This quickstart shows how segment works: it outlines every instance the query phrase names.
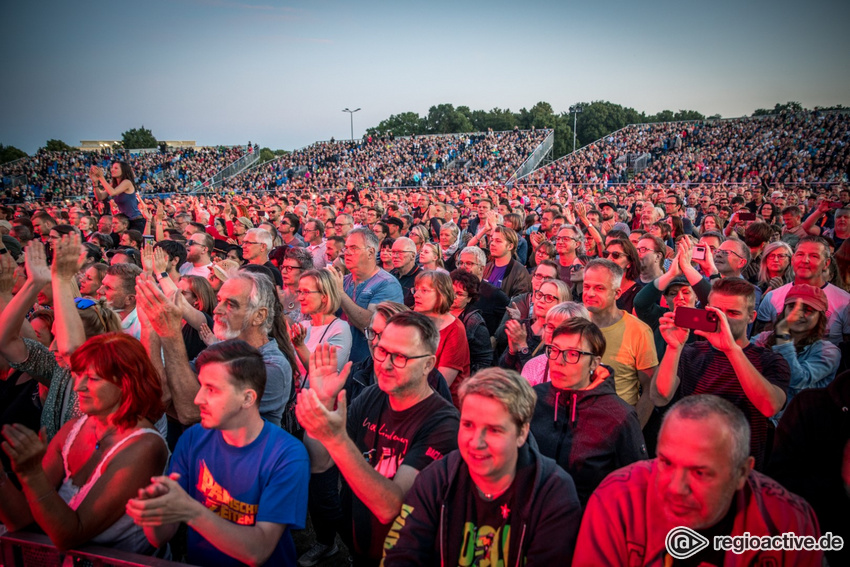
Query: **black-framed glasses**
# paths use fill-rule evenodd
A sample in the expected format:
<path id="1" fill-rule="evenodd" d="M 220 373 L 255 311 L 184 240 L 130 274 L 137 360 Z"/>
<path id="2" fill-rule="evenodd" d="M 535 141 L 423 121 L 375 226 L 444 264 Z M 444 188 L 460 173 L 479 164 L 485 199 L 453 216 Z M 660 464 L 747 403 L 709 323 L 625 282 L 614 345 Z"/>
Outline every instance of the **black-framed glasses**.
<path id="1" fill-rule="evenodd" d="M 610 257 L 614 259 L 614 260 L 618 260 L 621 258 L 626 257 L 626 254 L 624 252 L 614 251 L 610 251 L 606 250 L 602 253 L 604 258 L 608 258 Z"/>
<path id="2" fill-rule="evenodd" d="M 714 256 L 717 257 L 721 256 L 725 256 L 729 254 L 732 254 L 738 257 L 743 260 L 745 260 L 745 258 L 739 254 L 735 252 L 730 250 L 719 249 L 715 251 L 713 251 Z"/>
<path id="3" fill-rule="evenodd" d="M 378 362 L 384 362 L 389 357 L 392 365 L 396 368 L 401 369 L 405 368 L 409 360 L 424 358 L 433 355 L 429 354 L 425 354 L 416 356 L 409 356 L 399 353 L 391 353 L 381 346 L 376 346 L 373 352 L 373 358 Z"/>
<path id="4" fill-rule="evenodd" d="M 303 269 L 299 266 L 284 265 L 280 266 L 280 271 L 283 272 L 288 272 L 286 273 L 296 270 L 301 270 Z"/>
<path id="5" fill-rule="evenodd" d="M 534 292 L 534 299 L 538 301 L 543 300 L 547 302 L 554 302 L 560 299 L 556 296 L 551 294 L 542 293 L 544 292 L 538 290 L 538 291 Z"/>
<path id="6" fill-rule="evenodd" d="M 381 334 L 376 332 L 370 327 L 366 327 L 363 331 L 366 338 L 370 342 L 381 336 Z"/>
<path id="7" fill-rule="evenodd" d="M 552 361 L 557 361 L 559 358 L 567 364 L 577 364 L 582 355 L 592 356 L 596 356 L 592 353 L 575 349 L 566 349 L 562 350 L 552 345 L 547 345 L 545 348 L 545 353 L 548 359 Z"/>
<path id="8" fill-rule="evenodd" d="M 639 254 L 650 253 L 659 253 L 656 250 L 645 247 L 638 247 L 636 249 Z"/>
<path id="9" fill-rule="evenodd" d="M 554 239 L 557 242 L 566 242 L 572 240 L 572 241 L 576 241 L 580 240 L 576 237 L 564 236 L 559 236 Z"/>

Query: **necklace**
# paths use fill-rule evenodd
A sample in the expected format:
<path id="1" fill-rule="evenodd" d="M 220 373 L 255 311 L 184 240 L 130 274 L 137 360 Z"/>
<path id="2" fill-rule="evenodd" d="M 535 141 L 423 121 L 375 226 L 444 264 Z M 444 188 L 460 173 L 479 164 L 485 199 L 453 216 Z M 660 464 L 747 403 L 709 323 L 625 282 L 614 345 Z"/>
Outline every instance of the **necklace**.
<path id="1" fill-rule="evenodd" d="M 109 436 L 115 432 L 114 428 L 109 428 L 100 438 L 96 440 L 95 446 L 95 450 L 99 450 L 102 442 Z"/>

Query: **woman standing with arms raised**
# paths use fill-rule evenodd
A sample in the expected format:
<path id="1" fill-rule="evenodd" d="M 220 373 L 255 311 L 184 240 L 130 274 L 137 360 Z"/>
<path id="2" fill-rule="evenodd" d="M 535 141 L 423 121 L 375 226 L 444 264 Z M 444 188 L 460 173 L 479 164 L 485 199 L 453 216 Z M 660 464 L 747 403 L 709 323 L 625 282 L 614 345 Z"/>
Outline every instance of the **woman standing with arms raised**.
<path id="1" fill-rule="evenodd" d="M 96 166 L 90 167 L 90 175 L 95 195 L 98 201 L 105 203 L 111 196 L 116 206 L 122 214 L 126 215 L 129 220 L 129 228 L 144 233 L 146 221 L 139 208 L 144 206 L 141 202 L 140 196 L 136 191 L 133 171 L 125 161 L 114 161 L 110 167 L 111 182 L 107 181 L 102 170 Z"/>

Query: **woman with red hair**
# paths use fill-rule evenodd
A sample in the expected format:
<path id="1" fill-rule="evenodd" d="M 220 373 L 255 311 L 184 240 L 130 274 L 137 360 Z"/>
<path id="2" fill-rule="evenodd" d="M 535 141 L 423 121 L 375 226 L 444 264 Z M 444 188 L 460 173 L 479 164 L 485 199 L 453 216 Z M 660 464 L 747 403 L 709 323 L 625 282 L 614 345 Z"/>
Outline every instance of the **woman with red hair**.
<path id="1" fill-rule="evenodd" d="M 16 488 L 5 472 L 0 473 L 0 521 L 12 532 L 36 522 L 60 551 L 88 543 L 139 553 L 153 552 L 143 532 L 125 512 L 126 502 L 149 484 L 151 477 L 163 474 L 169 456 L 165 441 L 153 425 L 163 414 L 162 389 L 160 379 L 144 348 L 138 340 L 124 333 L 110 333 L 90 338 L 70 356 L 70 366 L 82 416 L 64 424 L 49 444 L 45 444 L 43 430 L 41 436 L 19 424 L 3 426 L 3 446 L 22 489 Z"/>

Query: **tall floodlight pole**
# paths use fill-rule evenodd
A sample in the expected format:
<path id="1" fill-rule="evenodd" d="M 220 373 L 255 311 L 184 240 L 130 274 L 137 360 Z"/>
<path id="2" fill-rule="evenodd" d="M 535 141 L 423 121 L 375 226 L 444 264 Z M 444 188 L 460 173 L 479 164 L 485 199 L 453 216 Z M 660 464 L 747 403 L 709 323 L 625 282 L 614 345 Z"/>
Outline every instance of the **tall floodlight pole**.
<path id="1" fill-rule="evenodd" d="M 582 112 L 583 110 L 582 106 L 578 105 L 574 105 L 570 107 L 569 112 L 574 114 L 573 142 L 573 147 L 572 151 L 575 152 L 576 148 L 576 132 L 577 114 Z"/>
<path id="2" fill-rule="evenodd" d="M 351 140 L 353 143 L 353 114 L 362 109 L 358 108 L 354 110 L 350 110 L 349 108 L 346 108 L 342 111 L 350 114 L 351 122 Z"/>

